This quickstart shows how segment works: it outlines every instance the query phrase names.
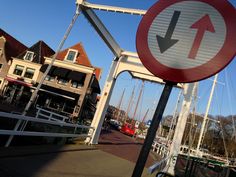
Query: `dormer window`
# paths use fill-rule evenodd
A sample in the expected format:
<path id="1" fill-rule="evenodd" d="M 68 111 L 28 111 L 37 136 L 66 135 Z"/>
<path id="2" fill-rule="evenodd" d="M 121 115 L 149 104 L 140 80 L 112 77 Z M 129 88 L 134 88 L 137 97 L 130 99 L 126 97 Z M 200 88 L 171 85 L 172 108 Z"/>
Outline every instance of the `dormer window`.
<path id="1" fill-rule="evenodd" d="M 78 54 L 78 51 L 77 50 L 69 49 L 67 54 L 65 58 L 65 60 L 72 62 L 75 62 L 76 58 Z"/>
<path id="2" fill-rule="evenodd" d="M 34 56 L 34 52 L 28 51 L 27 51 L 24 57 L 24 60 L 32 61 Z"/>

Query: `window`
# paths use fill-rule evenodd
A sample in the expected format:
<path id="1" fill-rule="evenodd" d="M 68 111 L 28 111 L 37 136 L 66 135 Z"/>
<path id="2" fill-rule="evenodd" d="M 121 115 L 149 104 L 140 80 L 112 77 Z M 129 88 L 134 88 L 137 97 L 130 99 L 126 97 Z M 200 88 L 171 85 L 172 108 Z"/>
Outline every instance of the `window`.
<path id="1" fill-rule="evenodd" d="M 76 50 L 69 49 L 69 50 L 66 56 L 66 60 L 72 62 L 74 62 L 77 56 L 78 51 Z"/>
<path id="2" fill-rule="evenodd" d="M 74 101 L 70 100 L 65 100 L 64 106 L 63 109 L 64 112 L 71 113 L 72 114 L 74 110 L 74 108 L 76 104 L 77 103 L 73 100 Z"/>
<path id="3" fill-rule="evenodd" d="M 68 80 L 62 78 L 58 78 L 58 84 L 65 85 L 67 85 L 68 81 Z"/>
<path id="4" fill-rule="evenodd" d="M 30 68 L 26 68 L 26 73 L 25 71 L 24 77 L 32 79 L 35 71 L 35 69 Z"/>
<path id="5" fill-rule="evenodd" d="M 27 51 L 24 57 L 25 60 L 32 61 L 34 56 L 34 52 L 28 51 Z"/>
<path id="6" fill-rule="evenodd" d="M 54 81 L 55 79 L 55 77 L 53 76 L 47 75 L 45 79 L 47 81 Z"/>
<path id="7" fill-rule="evenodd" d="M 76 81 L 72 81 L 71 83 L 71 87 L 76 88 L 81 88 L 83 85 L 80 83 Z"/>
<path id="8" fill-rule="evenodd" d="M 17 64 L 14 70 L 13 74 L 21 76 L 23 72 L 24 66 L 18 65 Z"/>

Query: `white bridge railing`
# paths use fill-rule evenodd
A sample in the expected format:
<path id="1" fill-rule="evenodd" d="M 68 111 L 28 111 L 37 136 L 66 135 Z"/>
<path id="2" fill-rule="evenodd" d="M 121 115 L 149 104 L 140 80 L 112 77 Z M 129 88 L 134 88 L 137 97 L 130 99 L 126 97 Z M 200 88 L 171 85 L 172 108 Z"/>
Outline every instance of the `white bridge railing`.
<path id="1" fill-rule="evenodd" d="M 155 152 L 163 158 L 165 158 L 168 154 L 169 151 L 167 146 L 164 144 L 160 143 L 156 141 L 154 141 L 152 145 L 152 150 Z"/>
<path id="2" fill-rule="evenodd" d="M 59 128 L 66 127 L 71 127 L 73 131 L 73 133 L 64 133 L 50 132 L 34 131 L 12 130 L 0 129 L 0 135 L 4 135 L 23 136 L 33 136 L 52 137 L 69 137 L 73 138 L 80 137 L 91 137 L 91 134 L 88 134 L 88 132 L 92 132 L 93 135 L 94 128 L 93 127 L 75 124 L 63 122 L 64 121 L 57 121 L 48 119 L 48 120 L 32 117 L 9 113 L 4 112 L 0 112 L 0 119 L 10 119 L 8 120 L 15 119 L 20 120 L 23 122 L 29 122 L 42 123 L 42 127 L 48 125 L 55 125 L 61 127 Z M 86 133 L 84 133 L 84 130 L 87 130 Z M 79 131 L 77 133 L 77 130 L 81 130 Z"/>
<path id="3" fill-rule="evenodd" d="M 43 109 L 39 107 L 36 107 L 37 111 L 36 116 L 36 118 L 39 118 L 49 120 L 63 122 L 68 122 L 70 121 L 69 117 L 58 114 L 47 110 Z"/>
<path id="4" fill-rule="evenodd" d="M 168 148 L 165 143 L 161 143 L 157 141 L 154 141 L 152 145 L 152 151 L 162 158 L 163 159 L 159 161 L 148 168 L 148 172 L 151 174 L 157 171 L 160 172 L 164 170 L 168 164 L 167 163 L 170 157 L 169 155 L 168 157 L 169 152 Z"/>

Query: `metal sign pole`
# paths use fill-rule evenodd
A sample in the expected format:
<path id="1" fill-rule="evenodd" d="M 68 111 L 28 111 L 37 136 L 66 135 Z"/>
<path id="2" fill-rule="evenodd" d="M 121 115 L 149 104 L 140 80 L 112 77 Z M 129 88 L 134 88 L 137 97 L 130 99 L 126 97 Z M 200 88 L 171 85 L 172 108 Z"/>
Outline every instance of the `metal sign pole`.
<path id="1" fill-rule="evenodd" d="M 141 150 L 133 172 L 132 177 L 141 177 L 145 164 L 147 159 L 154 139 L 156 135 L 156 132 L 161 120 L 168 100 L 172 89 L 175 84 L 173 83 L 166 83 L 161 96 L 158 104 L 153 117 L 151 124 L 149 129 L 144 143 Z"/>

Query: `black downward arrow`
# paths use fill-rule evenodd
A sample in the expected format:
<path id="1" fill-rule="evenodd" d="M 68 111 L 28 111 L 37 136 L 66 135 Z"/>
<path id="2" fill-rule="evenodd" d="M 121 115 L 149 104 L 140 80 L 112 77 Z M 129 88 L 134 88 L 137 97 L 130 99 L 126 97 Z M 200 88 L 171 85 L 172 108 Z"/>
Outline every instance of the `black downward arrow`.
<path id="1" fill-rule="evenodd" d="M 167 30 L 165 37 L 162 37 L 158 35 L 156 36 L 157 40 L 160 50 L 161 53 L 163 53 L 168 49 L 178 42 L 180 40 L 172 39 L 171 38 L 172 36 L 174 31 L 179 18 L 181 12 L 179 11 L 174 11 L 174 13 L 172 17 L 171 21 Z"/>

